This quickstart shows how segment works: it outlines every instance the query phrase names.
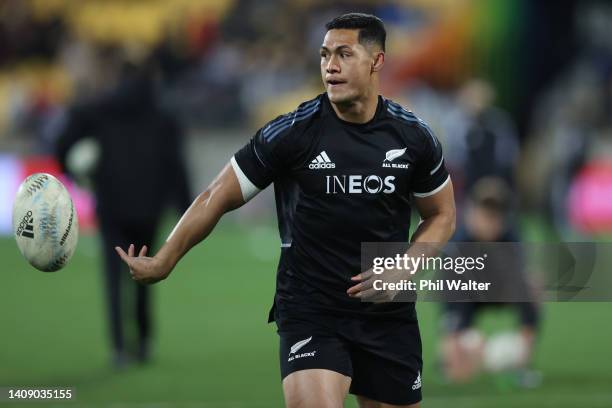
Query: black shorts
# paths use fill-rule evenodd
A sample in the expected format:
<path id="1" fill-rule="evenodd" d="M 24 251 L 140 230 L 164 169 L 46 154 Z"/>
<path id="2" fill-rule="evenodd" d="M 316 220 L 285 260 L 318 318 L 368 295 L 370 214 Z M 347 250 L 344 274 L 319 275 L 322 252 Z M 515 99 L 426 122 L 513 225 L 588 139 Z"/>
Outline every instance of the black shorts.
<path id="1" fill-rule="evenodd" d="M 278 313 L 276 318 L 280 340 L 280 359 L 281 375 L 283 379 L 293 372 L 306 369 L 327 369 L 351 377 L 350 393 L 389 404 L 402 405 L 414 404 L 421 400 L 422 349 L 418 322 L 387 318 L 339 317 L 323 314 L 289 313 Z"/>

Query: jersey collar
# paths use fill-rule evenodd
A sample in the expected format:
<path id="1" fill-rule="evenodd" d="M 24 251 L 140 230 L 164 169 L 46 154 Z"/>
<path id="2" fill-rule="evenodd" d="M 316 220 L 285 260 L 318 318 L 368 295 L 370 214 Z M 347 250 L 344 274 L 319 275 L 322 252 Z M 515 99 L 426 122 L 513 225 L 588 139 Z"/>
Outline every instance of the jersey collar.
<path id="1" fill-rule="evenodd" d="M 324 112 L 332 117 L 341 124 L 355 127 L 359 127 L 363 128 L 367 127 L 378 120 L 384 112 L 384 98 L 379 94 L 378 99 L 377 108 L 375 114 L 371 120 L 365 123 L 357 123 L 346 121 L 338 117 L 329 100 L 327 93 L 322 93 L 323 106 Z"/>

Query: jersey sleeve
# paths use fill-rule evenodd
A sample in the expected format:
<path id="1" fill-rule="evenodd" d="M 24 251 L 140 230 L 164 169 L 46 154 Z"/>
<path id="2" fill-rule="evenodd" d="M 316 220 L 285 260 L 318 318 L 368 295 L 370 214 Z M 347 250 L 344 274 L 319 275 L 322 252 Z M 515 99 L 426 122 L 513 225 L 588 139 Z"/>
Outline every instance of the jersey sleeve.
<path id="1" fill-rule="evenodd" d="M 445 166 L 442 148 L 439 141 L 427 125 L 423 124 L 418 128 L 424 140 L 421 156 L 417 161 L 416 166 L 412 181 L 411 189 L 415 197 L 426 197 L 434 194 L 441 190 L 450 180 L 450 176 Z"/>
<path id="2" fill-rule="evenodd" d="M 231 159 L 231 164 L 239 182 L 243 194 L 243 198 L 247 201 L 270 184 L 281 174 L 286 171 L 287 167 L 285 158 L 290 154 L 286 150 L 284 141 L 284 137 L 266 137 L 264 131 L 267 127 L 263 127 L 252 137 L 250 141 L 239 150 Z"/>

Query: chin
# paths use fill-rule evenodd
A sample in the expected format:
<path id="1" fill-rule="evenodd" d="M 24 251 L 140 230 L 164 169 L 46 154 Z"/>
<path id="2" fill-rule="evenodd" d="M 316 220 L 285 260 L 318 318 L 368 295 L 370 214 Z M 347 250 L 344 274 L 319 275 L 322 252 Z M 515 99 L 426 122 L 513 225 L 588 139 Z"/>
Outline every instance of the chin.
<path id="1" fill-rule="evenodd" d="M 355 99 L 354 95 L 348 94 L 350 93 L 340 92 L 328 91 L 328 96 L 330 101 L 336 104 L 343 104 L 352 103 Z"/>

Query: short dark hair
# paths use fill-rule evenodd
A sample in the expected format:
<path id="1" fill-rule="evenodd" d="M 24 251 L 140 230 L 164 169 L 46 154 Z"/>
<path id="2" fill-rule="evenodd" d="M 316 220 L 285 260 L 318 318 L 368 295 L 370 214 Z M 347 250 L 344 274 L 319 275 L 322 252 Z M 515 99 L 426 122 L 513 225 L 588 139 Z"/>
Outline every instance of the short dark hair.
<path id="1" fill-rule="evenodd" d="M 385 51 L 386 33 L 383 21 L 379 18 L 373 15 L 362 13 L 349 13 L 337 17 L 330 21 L 325 26 L 328 31 L 334 29 L 359 29 L 359 35 L 358 40 L 361 44 L 366 43 L 374 43 L 379 45 L 383 51 Z"/>

